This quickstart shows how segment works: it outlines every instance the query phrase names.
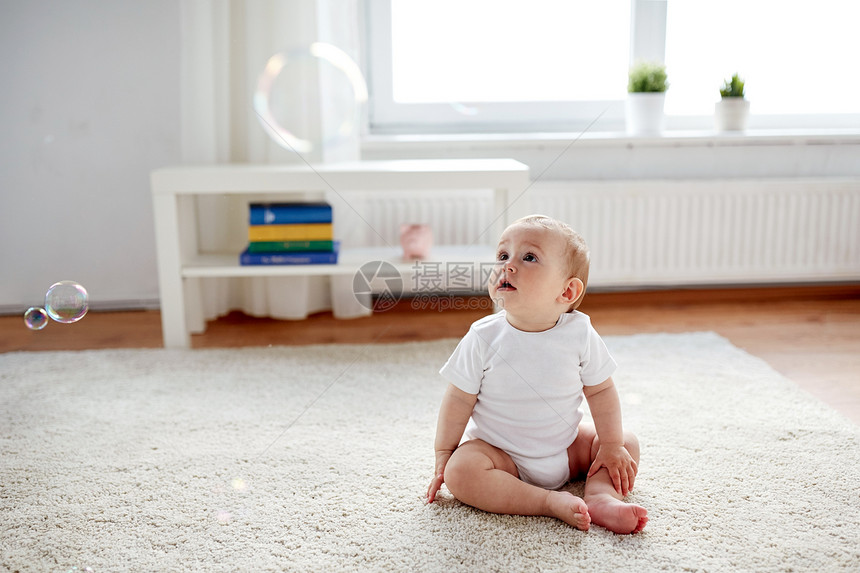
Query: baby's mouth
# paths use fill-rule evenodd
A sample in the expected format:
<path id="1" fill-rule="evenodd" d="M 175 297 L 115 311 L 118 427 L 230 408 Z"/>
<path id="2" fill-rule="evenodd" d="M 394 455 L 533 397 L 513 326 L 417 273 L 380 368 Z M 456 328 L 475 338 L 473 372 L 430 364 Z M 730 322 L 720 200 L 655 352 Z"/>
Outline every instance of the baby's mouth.
<path id="1" fill-rule="evenodd" d="M 502 279 L 499 283 L 497 289 L 499 291 L 512 291 L 517 289 L 511 284 L 511 283 L 504 279 Z"/>

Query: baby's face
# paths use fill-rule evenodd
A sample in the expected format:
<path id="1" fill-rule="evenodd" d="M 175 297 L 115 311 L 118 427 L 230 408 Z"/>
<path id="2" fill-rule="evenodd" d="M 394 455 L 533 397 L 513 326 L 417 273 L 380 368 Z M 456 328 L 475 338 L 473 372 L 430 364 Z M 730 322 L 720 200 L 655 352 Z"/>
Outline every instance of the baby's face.
<path id="1" fill-rule="evenodd" d="M 502 234 L 499 242 L 496 259 L 497 264 L 489 280 L 488 286 L 490 296 L 511 315 L 548 317 L 555 321 L 558 317 L 558 299 L 564 290 L 568 279 L 565 266 L 564 240 L 558 234 L 539 226 L 518 224 L 510 227 Z"/>

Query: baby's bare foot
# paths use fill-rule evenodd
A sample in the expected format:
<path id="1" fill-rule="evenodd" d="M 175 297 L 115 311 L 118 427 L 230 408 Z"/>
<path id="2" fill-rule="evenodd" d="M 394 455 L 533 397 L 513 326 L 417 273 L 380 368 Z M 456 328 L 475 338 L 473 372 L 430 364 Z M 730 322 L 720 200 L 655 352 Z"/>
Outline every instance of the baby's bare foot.
<path id="1" fill-rule="evenodd" d="M 640 506 L 624 502 L 615 498 L 608 494 L 599 494 L 588 497 L 588 509 L 594 523 L 616 533 L 626 534 L 641 531 L 645 526 L 648 520 L 646 509 Z"/>
<path id="2" fill-rule="evenodd" d="M 588 531 L 591 520 L 589 513 L 589 508 L 581 498 L 577 497 L 566 491 L 550 491 L 546 501 L 548 509 L 550 515 L 559 519 L 580 530 Z"/>

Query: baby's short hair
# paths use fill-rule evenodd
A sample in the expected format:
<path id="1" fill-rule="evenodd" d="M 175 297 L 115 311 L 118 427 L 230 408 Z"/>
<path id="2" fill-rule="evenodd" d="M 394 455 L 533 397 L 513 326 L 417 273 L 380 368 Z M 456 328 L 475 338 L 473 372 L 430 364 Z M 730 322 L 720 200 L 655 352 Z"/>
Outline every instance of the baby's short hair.
<path id="1" fill-rule="evenodd" d="M 590 256 L 588 247 L 584 239 L 566 223 L 544 215 L 536 214 L 521 218 L 513 223 L 518 224 L 538 226 L 559 234 L 565 241 L 565 253 L 567 265 L 567 273 L 569 277 L 575 277 L 581 280 L 584 286 L 583 291 L 580 295 L 571 305 L 567 312 L 575 310 L 580 304 L 584 296 L 587 285 L 590 265 Z"/>

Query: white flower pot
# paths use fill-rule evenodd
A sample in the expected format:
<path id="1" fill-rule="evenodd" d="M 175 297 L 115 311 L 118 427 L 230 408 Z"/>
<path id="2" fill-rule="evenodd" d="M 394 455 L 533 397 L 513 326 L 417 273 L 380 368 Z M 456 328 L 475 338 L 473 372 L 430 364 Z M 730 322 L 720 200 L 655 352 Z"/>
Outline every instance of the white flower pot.
<path id="1" fill-rule="evenodd" d="M 629 93 L 626 102 L 626 121 L 627 133 L 631 135 L 658 135 L 663 131 L 664 115 L 665 92 L 650 92 L 646 93 Z"/>
<path id="2" fill-rule="evenodd" d="M 715 127 L 718 132 L 735 131 L 742 131 L 746 129 L 749 113 L 750 105 L 749 101 L 739 97 L 724 98 L 715 103 Z"/>

